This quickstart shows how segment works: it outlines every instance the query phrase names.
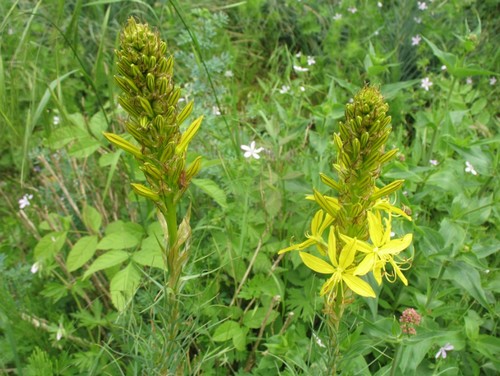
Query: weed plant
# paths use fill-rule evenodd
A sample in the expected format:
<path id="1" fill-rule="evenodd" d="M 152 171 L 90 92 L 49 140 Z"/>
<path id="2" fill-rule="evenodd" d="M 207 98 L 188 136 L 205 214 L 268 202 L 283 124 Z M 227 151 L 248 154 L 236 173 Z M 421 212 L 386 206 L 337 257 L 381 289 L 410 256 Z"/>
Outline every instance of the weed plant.
<path id="1" fill-rule="evenodd" d="M 495 375 L 500 371 L 498 334 L 499 166 L 499 94 L 498 5 L 496 1 L 273 1 L 105 1 L 8 0 L 0 2 L 0 130 L 0 375 L 331 375 Z M 304 265 L 302 252 L 316 254 L 314 246 L 297 252 L 277 254 L 311 235 L 311 222 L 319 208 L 305 196 L 337 197 L 322 176 L 338 181 L 339 145 L 334 135 L 342 132 L 346 107 L 367 84 L 381 92 L 393 125 L 385 150 L 399 149 L 392 160 L 381 167 L 377 190 L 403 179 L 401 189 L 386 198 L 413 221 L 392 221 L 393 240 L 412 232 L 414 242 L 400 254 L 412 262 L 401 280 L 380 285 L 371 272 L 360 277 L 374 292 L 349 301 L 332 337 L 325 300 L 319 294 L 327 278 Z M 154 194 L 136 187 L 156 188 L 151 173 L 138 153 L 125 153 L 103 134 L 118 134 L 143 153 L 147 151 L 125 134 L 131 111 L 118 103 L 122 88 L 115 84 L 121 33 L 130 17 L 158 32 L 174 61 L 174 86 L 181 89 L 176 114 L 194 100 L 193 112 L 178 129 L 183 135 L 200 115 L 204 120 L 185 153 L 186 170 L 202 156 L 200 169 L 175 205 L 175 224 L 184 225 L 187 255 L 173 279 L 167 251 L 171 237 Z M 369 239 L 360 231 L 349 236 Z"/>

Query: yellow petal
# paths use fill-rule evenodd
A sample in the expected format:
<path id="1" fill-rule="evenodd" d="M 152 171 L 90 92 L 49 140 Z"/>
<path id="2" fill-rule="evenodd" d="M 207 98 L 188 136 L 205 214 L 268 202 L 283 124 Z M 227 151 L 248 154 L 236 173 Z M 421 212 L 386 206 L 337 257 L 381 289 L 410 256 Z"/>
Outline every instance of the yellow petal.
<path id="1" fill-rule="evenodd" d="M 388 200 L 386 199 L 381 199 L 377 200 L 373 207 L 374 209 L 383 210 L 387 212 L 388 213 L 392 213 L 400 215 L 407 219 L 407 220 L 412 221 L 411 217 L 408 215 L 402 210 L 390 204 Z"/>
<path id="2" fill-rule="evenodd" d="M 376 215 L 370 211 L 366 214 L 368 215 L 368 219 L 369 229 L 370 238 L 374 246 L 378 247 L 382 245 L 384 230 L 381 222 L 380 215 Z"/>
<path id="3" fill-rule="evenodd" d="M 391 264 L 397 275 L 406 286 L 408 285 L 408 282 L 406 278 L 401 271 L 397 264 L 391 259 L 392 260 L 389 260 Z"/>
<path id="4" fill-rule="evenodd" d="M 293 250 L 298 250 L 303 249 L 314 244 L 314 240 L 310 239 L 307 240 L 301 243 L 290 246 L 279 251 L 278 250 L 278 254 L 282 254 Z"/>
<path id="5" fill-rule="evenodd" d="M 365 257 L 361 262 L 356 268 L 354 272 L 354 275 L 364 275 L 366 274 L 373 269 L 375 264 L 376 258 L 377 257 L 375 253 L 370 253 L 365 256 Z"/>
<path id="6" fill-rule="evenodd" d="M 366 282 L 360 278 L 351 274 L 346 274 L 342 276 L 343 280 L 352 291 L 361 296 L 375 298 L 376 295 L 371 286 Z"/>
<path id="7" fill-rule="evenodd" d="M 411 244 L 413 236 L 413 234 L 409 233 L 411 234 L 406 234 L 403 238 L 391 240 L 386 244 L 382 246 L 379 250 L 379 254 L 382 255 L 394 255 L 399 253 L 405 249 Z"/>
<path id="8" fill-rule="evenodd" d="M 340 254 L 339 261 L 339 267 L 343 269 L 347 268 L 353 263 L 356 252 L 356 243 L 355 239 L 353 239 L 344 246 Z"/>
<path id="9" fill-rule="evenodd" d="M 338 282 L 338 278 L 335 273 L 334 275 L 327 280 L 322 286 L 321 290 L 320 291 L 320 296 L 322 296 L 324 295 L 333 289 Z"/>
<path id="10" fill-rule="evenodd" d="M 373 246 L 363 241 L 341 234 L 340 235 L 341 239 L 346 243 L 350 242 L 351 240 L 355 240 L 357 250 L 366 253 L 372 253 L 373 251 Z"/>
<path id="11" fill-rule="evenodd" d="M 336 269 L 325 261 L 315 256 L 309 254 L 305 252 L 298 252 L 304 264 L 314 271 L 324 274 L 333 274 Z"/>

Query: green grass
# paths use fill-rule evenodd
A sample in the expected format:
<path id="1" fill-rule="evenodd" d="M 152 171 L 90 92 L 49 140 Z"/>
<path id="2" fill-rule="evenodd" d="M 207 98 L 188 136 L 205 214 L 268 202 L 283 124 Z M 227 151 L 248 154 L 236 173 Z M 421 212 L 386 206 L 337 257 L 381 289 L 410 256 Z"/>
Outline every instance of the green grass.
<path id="1" fill-rule="evenodd" d="M 290 375 L 327 374 L 333 357 L 319 290 L 325 279 L 303 265 L 297 253 L 279 257 L 277 251 L 304 238 L 317 206 L 304 198 L 314 188 L 331 195 L 318 174 L 336 175 L 331 164 L 336 160 L 333 136 L 344 117 L 345 105 L 365 83 L 378 84 L 390 107 L 393 129 L 387 148 L 399 148 L 399 156 L 382 171 L 382 183 L 405 178 L 404 188 L 392 198 L 412 212 L 413 222 L 397 223 L 392 230 L 397 234 L 414 233 L 411 268 L 404 272 L 410 283 L 385 284 L 374 299 L 358 298 L 348 307 L 338 333 L 341 357 L 335 360 L 342 375 L 495 375 L 500 370 L 497 325 L 499 222 L 499 56 L 496 40 L 499 31 L 496 1 L 425 2 L 429 9 L 419 10 L 416 1 L 384 1 L 381 8 L 373 1 L 325 2 L 255 0 L 170 2 L 124 1 L 7 1 L 1 2 L 0 43 L 0 302 L 0 374 L 39 375 L 140 375 L 189 374 L 212 375 Z M 108 283 L 125 264 L 112 265 L 84 279 L 85 270 L 107 249 L 99 250 L 77 268 L 67 258 L 80 239 L 101 239 L 117 233 L 127 257 L 155 247 L 155 239 L 162 236 L 153 205 L 133 193 L 128 183 L 145 181 L 134 159 L 114 149 L 101 135 L 102 131 L 123 134 L 126 115 L 117 102 L 119 91 L 113 80 L 118 34 L 130 15 L 158 29 L 175 59 L 175 80 L 187 101 L 194 99 L 195 107 L 189 121 L 204 114 L 203 124 L 189 148 L 188 159 L 203 155 L 202 169 L 178 209 L 181 219 L 190 205 L 192 234 L 188 260 L 181 278 L 180 316 L 172 323 L 165 271 L 158 267 L 137 267 L 141 284 L 122 313 L 115 310 Z M 423 318 L 415 336 L 403 336 L 398 319 L 406 308 L 414 308 Z M 260 159 L 245 158 L 239 146 L 253 142 L 263 149 Z M 454 346 L 445 359 L 434 357 L 447 342 Z M 20 210 L 18 200 L 31 193 L 30 205 Z M 169 325 L 181 327 L 175 339 L 168 338 Z M 33 263 L 43 257 L 38 273 L 30 273 Z M 420 84 L 427 76 L 432 83 L 427 92 Z M 416 34 L 423 37 L 418 45 L 411 45 Z"/>

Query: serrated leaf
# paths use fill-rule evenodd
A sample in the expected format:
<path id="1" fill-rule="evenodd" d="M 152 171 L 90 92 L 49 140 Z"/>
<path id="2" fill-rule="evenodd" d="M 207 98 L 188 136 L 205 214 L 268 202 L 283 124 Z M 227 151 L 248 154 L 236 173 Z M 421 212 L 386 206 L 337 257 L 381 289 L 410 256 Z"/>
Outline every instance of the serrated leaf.
<path id="1" fill-rule="evenodd" d="M 85 205 L 82 212 L 83 217 L 83 221 L 86 226 L 93 231 L 93 232 L 98 233 L 102 223 L 102 217 L 101 215 L 96 209 L 89 205 Z"/>
<path id="2" fill-rule="evenodd" d="M 192 179 L 191 182 L 203 191 L 212 198 L 223 208 L 227 208 L 226 194 L 215 182 L 210 179 Z"/>
<path id="3" fill-rule="evenodd" d="M 118 233 L 117 232 L 105 236 L 98 244 L 97 249 L 101 250 L 120 249 L 124 249 L 136 247 L 140 241 L 135 235 L 126 232 Z"/>
<path id="4" fill-rule="evenodd" d="M 113 304 L 119 311 L 123 311 L 129 301 L 135 294 L 140 282 L 141 276 L 140 272 L 136 268 L 133 263 L 129 263 L 124 269 L 116 273 L 110 282 L 110 293 Z"/>
<path id="5" fill-rule="evenodd" d="M 221 342 L 226 341 L 230 339 L 234 336 L 238 334 L 240 334 L 240 326 L 237 322 L 230 320 L 223 322 L 215 331 L 212 337 L 212 340 L 216 342 Z"/>
<path id="6" fill-rule="evenodd" d="M 95 253 L 98 240 L 96 236 L 84 236 L 77 241 L 69 253 L 66 261 L 67 269 L 71 272 L 83 266 L 86 262 L 90 260 Z"/>
<path id="7" fill-rule="evenodd" d="M 67 232 L 51 232 L 43 237 L 36 245 L 34 251 L 34 255 L 36 260 L 40 260 L 48 258 L 58 253 L 62 248 L 66 239 Z"/>
<path id="8" fill-rule="evenodd" d="M 119 250 L 111 250 L 100 256 L 96 259 L 85 273 L 83 277 L 84 279 L 96 272 L 100 270 L 106 269 L 112 267 L 121 263 L 129 258 L 129 254 L 127 252 Z"/>

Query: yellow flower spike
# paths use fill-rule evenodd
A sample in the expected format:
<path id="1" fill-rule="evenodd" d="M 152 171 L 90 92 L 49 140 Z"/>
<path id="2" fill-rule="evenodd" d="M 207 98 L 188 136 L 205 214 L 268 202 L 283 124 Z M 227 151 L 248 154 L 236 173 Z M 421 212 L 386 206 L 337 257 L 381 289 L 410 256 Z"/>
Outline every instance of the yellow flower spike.
<path id="1" fill-rule="evenodd" d="M 404 182 L 404 180 L 395 180 L 382 188 L 378 189 L 377 188 L 370 198 L 373 202 L 374 201 L 384 196 L 387 196 L 401 188 Z"/>
<path id="2" fill-rule="evenodd" d="M 356 241 L 352 240 L 343 247 L 340 253 L 340 256 L 337 262 L 337 256 L 335 230 L 332 225 L 330 229 L 328 245 L 328 254 L 331 264 L 317 257 L 305 252 L 299 252 L 300 257 L 306 266 L 315 271 L 322 274 L 332 274 L 330 278 L 324 283 L 319 294 L 324 295 L 329 292 L 333 293 L 336 286 L 344 283 L 355 293 L 361 296 L 368 297 L 376 297 L 375 293 L 369 284 L 354 274 L 355 265 L 352 265 L 354 261 L 356 252 Z"/>

